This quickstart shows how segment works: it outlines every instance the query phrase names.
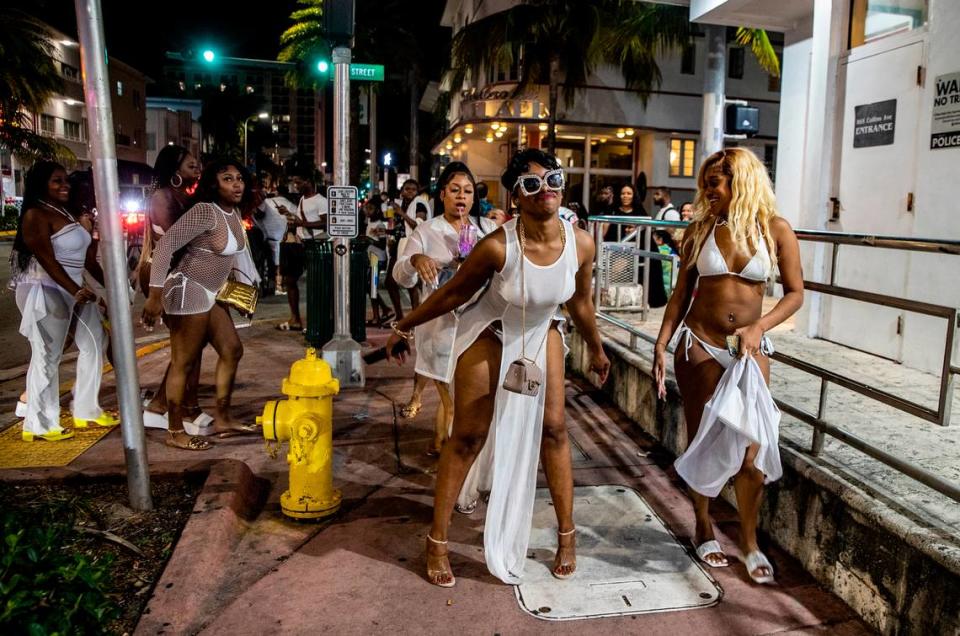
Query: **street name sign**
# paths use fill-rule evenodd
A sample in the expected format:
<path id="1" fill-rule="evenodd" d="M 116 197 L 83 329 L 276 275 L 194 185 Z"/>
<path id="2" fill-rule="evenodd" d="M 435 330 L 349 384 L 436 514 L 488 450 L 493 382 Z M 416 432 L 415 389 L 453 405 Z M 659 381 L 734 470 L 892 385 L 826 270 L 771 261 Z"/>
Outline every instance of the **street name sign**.
<path id="1" fill-rule="evenodd" d="M 350 66 L 350 81 L 369 81 L 380 82 L 384 81 L 384 65 L 352 63 Z"/>
<path id="2" fill-rule="evenodd" d="M 332 237 L 353 239 L 358 236 L 359 217 L 358 190 L 356 186 L 329 186 L 327 191 L 328 209 L 328 234 Z"/>

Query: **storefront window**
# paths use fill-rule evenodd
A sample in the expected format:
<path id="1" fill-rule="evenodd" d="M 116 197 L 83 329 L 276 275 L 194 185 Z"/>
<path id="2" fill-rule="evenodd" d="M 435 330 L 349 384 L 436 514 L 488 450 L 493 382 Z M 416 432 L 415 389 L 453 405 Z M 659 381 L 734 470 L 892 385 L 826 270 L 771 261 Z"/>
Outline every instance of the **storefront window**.
<path id="1" fill-rule="evenodd" d="M 574 140 L 558 139 L 556 143 L 556 156 L 564 168 L 582 168 L 584 164 L 584 144 L 583 140 Z"/>
<path id="2" fill-rule="evenodd" d="M 633 166 L 633 155 L 630 142 L 622 142 L 609 140 L 605 141 L 594 139 L 594 144 L 592 148 L 592 168 L 615 170 L 624 170 L 631 171 Z"/>
<path id="3" fill-rule="evenodd" d="M 928 0 L 853 0 L 851 19 L 850 46 L 855 47 L 892 35 L 920 28 L 927 22 Z"/>

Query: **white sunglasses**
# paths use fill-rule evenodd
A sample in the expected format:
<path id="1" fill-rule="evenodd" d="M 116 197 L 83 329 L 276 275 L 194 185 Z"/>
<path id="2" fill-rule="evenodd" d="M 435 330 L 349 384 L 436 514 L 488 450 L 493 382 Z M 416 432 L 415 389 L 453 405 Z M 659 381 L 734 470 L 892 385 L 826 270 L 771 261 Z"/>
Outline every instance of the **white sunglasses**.
<path id="1" fill-rule="evenodd" d="M 519 186 L 522 193 L 526 196 L 532 196 L 538 194 L 544 187 L 551 191 L 558 192 L 564 190 L 565 180 L 564 174 L 562 169 L 555 169 L 546 172 L 542 177 L 538 175 L 534 174 L 521 175 L 517 180 L 514 187 Z"/>

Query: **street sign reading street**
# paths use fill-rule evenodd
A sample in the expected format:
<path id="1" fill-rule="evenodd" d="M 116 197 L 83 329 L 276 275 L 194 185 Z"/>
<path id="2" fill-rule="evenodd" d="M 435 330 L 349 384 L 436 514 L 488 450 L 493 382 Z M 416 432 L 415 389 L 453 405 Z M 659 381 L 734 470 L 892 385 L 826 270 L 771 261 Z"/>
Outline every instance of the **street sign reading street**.
<path id="1" fill-rule="evenodd" d="M 384 65 L 352 63 L 350 66 L 350 81 L 371 81 L 380 82 L 384 81 Z"/>
<path id="2" fill-rule="evenodd" d="M 354 186 L 329 186 L 327 191 L 328 209 L 328 233 L 331 237 L 346 238 L 352 239 L 358 237 L 358 218 L 359 214 L 358 195 L 358 189 Z"/>

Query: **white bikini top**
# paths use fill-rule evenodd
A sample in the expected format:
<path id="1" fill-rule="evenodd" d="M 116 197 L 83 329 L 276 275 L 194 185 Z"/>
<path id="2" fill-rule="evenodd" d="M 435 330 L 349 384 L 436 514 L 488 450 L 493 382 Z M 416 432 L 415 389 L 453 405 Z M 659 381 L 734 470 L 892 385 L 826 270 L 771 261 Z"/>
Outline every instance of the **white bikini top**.
<path id="1" fill-rule="evenodd" d="M 765 240 L 759 234 L 758 249 L 741 271 L 737 273 L 730 271 L 716 241 L 715 236 L 716 227 L 727 222 L 718 219 L 700 251 L 697 260 L 697 268 L 700 276 L 705 277 L 732 274 L 751 281 L 760 282 L 766 281 L 769 277 L 772 269 L 770 256 Z"/>

